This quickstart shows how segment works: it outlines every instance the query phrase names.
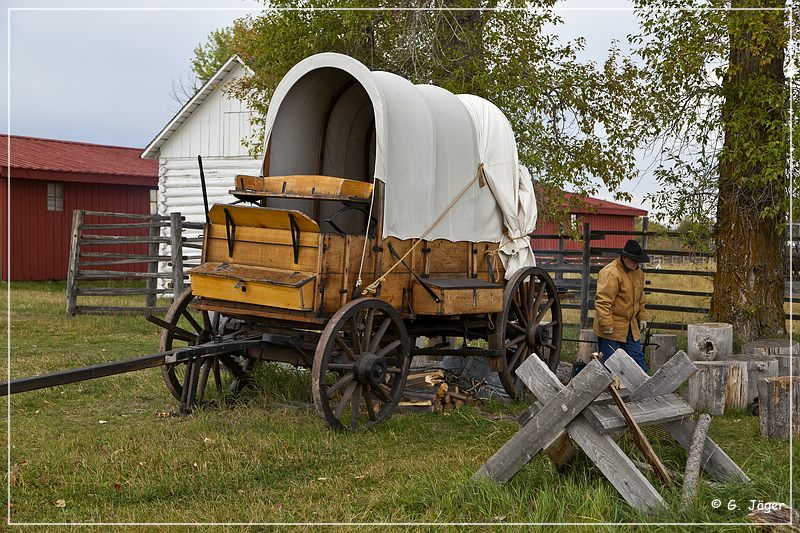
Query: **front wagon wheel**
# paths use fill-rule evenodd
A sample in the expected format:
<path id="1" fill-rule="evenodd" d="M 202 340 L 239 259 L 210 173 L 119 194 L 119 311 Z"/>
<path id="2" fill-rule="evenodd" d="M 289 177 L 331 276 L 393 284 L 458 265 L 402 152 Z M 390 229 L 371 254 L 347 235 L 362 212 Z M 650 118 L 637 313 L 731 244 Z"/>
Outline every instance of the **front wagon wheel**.
<path id="1" fill-rule="evenodd" d="M 411 361 L 409 340 L 404 322 L 395 309 L 381 299 L 363 298 L 351 301 L 334 314 L 324 329 L 316 350 L 312 368 L 312 393 L 317 411 L 332 428 L 339 430 L 367 428 L 391 416 L 402 395 Z"/>
<path id="2" fill-rule="evenodd" d="M 189 288 L 175 298 L 165 317 L 165 321 L 172 326 L 162 330 L 159 349 L 163 352 L 183 347 L 202 344 L 212 339 L 213 332 L 225 328 L 217 313 L 213 315 L 207 311 L 196 311 L 189 306 L 195 297 Z M 233 353 L 217 356 L 210 356 L 205 358 L 200 370 L 197 402 L 240 392 L 248 382 L 249 371 L 240 364 Z M 188 366 L 187 362 L 164 364 L 161 368 L 162 377 L 168 390 L 177 400 L 181 401 Z"/>

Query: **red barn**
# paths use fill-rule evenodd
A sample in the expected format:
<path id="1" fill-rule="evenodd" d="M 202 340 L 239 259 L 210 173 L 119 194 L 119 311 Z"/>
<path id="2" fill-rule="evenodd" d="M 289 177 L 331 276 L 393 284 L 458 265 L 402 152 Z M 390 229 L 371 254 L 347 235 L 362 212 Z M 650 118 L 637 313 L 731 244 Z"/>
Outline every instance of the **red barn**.
<path id="1" fill-rule="evenodd" d="M 608 201 L 588 197 L 583 200 L 583 206 L 570 208 L 570 213 L 572 218 L 573 226 L 582 229 L 584 222 L 590 222 L 592 231 L 634 231 L 636 218 L 646 216 L 648 211 Z M 592 241 L 592 246 L 606 248 L 622 248 L 627 240 L 634 237 L 626 235 L 607 235 L 603 241 Z M 559 241 L 555 239 L 538 239 L 534 237 L 532 241 L 533 250 L 559 250 Z M 532 235 L 551 235 L 559 233 L 557 225 L 551 221 L 539 220 L 536 230 Z M 564 247 L 565 250 L 582 250 L 582 242 L 567 240 Z M 567 199 L 571 199 L 573 195 L 565 193 Z"/>
<path id="2" fill-rule="evenodd" d="M 142 148 L 130 148 L 37 138 L 3 135 L 0 139 L 0 203 L 2 211 L 2 275 L 4 280 L 64 280 L 67 274 L 73 209 L 109 212 L 149 214 L 157 187 L 158 162 L 139 158 Z"/>

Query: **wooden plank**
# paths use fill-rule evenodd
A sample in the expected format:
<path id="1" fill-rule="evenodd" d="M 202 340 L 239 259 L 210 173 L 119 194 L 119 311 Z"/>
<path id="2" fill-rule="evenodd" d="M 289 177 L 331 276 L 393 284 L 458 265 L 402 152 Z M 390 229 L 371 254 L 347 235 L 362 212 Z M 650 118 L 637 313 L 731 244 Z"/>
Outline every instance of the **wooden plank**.
<path id="1" fill-rule="evenodd" d="M 675 394 L 671 394 L 652 398 L 648 398 L 625 404 L 637 425 L 645 426 L 679 419 L 693 414 L 693 410 L 685 401 Z M 617 406 L 612 404 L 592 405 L 587 408 L 586 418 L 600 431 L 608 433 L 625 429 L 627 424 L 622 414 Z"/>
<path id="2" fill-rule="evenodd" d="M 126 236 L 104 235 L 88 235 L 82 234 L 80 240 L 80 245 L 98 245 L 121 244 L 141 244 L 164 243 L 169 243 L 169 238 L 160 237 L 138 236 Z"/>
<path id="3" fill-rule="evenodd" d="M 723 481 L 750 482 L 750 479 L 711 438 L 707 437 L 704 446 L 702 464 L 704 470 L 711 475 Z M 605 363 L 610 368 L 624 368 L 624 372 L 613 370 L 623 384 L 634 391 L 650 378 L 629 356 L 619 349 Z M 688 418 L 665 423 L 662 425 L 685 450 L 689 450 L 696 423 Z M 610 366 L 611 359 L 616 359 Z M 622 352 L 618 357 L 618 352 Z"/>
<path id="4" fill-rule="evenodd" d="M 192 277 L 200 275 L 219 278 L 229 281 L 238 282 L 236 281 L 263 283 L 298 288 L 315 279 L 316 275 L 312 272 L 289 271 L 280 269 L 214 262 L 206 262 L 191 270 Z"/>
<path id="5" fill-rule="evenodd" d="M 303 311 L 311 311 L 313 303 L 313 293 L 317 284 L 311 282 L 307 282 L 297 287 L 272 284 L 268 282 L 247 282 L 243 284 L 234 278 L 223 278 L 193 273 L 191 277 L 192 292 L 199 296 L 212 299 L 278 308 Z M 316 275 L 312 274 L 310 281 L 314 279 Z"/>
<path id="6" fill-rule="evenodd" d="M 286 229 L 261 228 L 237 225 L 235 235 L 237 243 L 242 242 L 246 242 L 283 245 L 291 247 L 293 243 L 290 230 Z M 318 237 L 317 233 L 311 232 L 300 232 L 299 247 L 311 247 L 316 248 L 318 245 Z M 227 236 L 225 224 L 211 224 L 208 229 L 208 233 L 211 238 L 223 240 L 227 242 Z"/>
<path id="7" fill-rule="evenodd" d="M 292 324 L 296 324 L 300 327 L 306 327 L 312 325 L 321 327 L 325 325 L 328 318 L 314 316 L 311 312 L 303 311 L 295 311 L 287 309 L 273 308 L 262 305 L 256 305 L 239 302 L 233 302 L 203 298 L 193 305 L 199 310 L 218 311 L 232 316 L 245 317 L 245 318 L 255 316 L 283 321 Z"/>
<path id="8" fill-rule="evenodd" d="M 83 269 L 85 270 L 80 270 L 75 279 L 96 279 L 119 278 L 127 278 L 144 279 L 151 278 L 170 279 L 173 275 L 168 273 L 149 273 L 126 271 Z"/>
<path id="9" fill-rule="evenodd" d="M 370 201 L 374 185 L 368 182 L 321 175 L 300 175 L 259 177 L 240 175 L 235 177 L 236 190 L 230 193 L 260 193 L 264 196 L 297 197 L 314 198 L 328 196 L 332 199 Z"/>
<path id="10" fill-rule="evenodd" d="M 633 391 L 630 396 L 631 401 L 672 393 L 682 384 L 697 372 L 697 368 L 688 356 L 684 351 L 679 351 L 664 364 L 651 378 L 647 380 Z"/>
<path id="11" fill-rule="evenodd" d="M 110 230 L 136 228 L 155 228 L 168 227 L 169 224 L 165 221 L 158 222 L 125 223 L 109 224 L 84 224 L 83 227 L 86 230 Z"/>
<path id="12" fill-rule="evenodd" d="M 589 365 L 564 388 L 550 398 L 532 419 L 526 424 L 473 475 L 472 480 L 487 477 L 501 483 L 507 481 L 535 455 L 558 439 L 564 431 L 565 426 L 587 406 L 603 390 L 611 383 L 610 377 L 599 362 L 594 362 Z"/>
<path id="13" fill-rule="evenodd" d="M 291 214 L 301 232 L 319 233 L 319 226 L 314 220 L 301 211 L 272 208 L 236 206 L 216 204 L 209 210 L 209 219 L 211 223 L 225 227 L 225 211 L 226 208 L 238 230 L 239 226 L 290 230 L 291 226 L 289 214 Z"/>
<path id="14" fill-rule="evenodd" d="M 272 244 L 258 244 L 250 242 L 239 242 L 237 238 L 233 248 L 233 256 L 228 255 L 229 251 L 227 240 L 209 238 L 206 253 L 206 261 L 233 263 L 242 265 L 259 266 L 287 270 L 309 271 L 316 272 L 319 258 L 319 245 L 312 247 L 301 247 L 298 251 L 297 262 L 295 262 L 294 251 L 291 246 Z"/>
<path id="15" fill-rule="evenodd" d="M 572 421 L 566 428 L 569 435 L 596 465 L 610 482 L 629 504 L 645 512 L 656 512 L 665 509 L 665 503 L 662 497 L 637 468 L 611 437 L 595 430 L 582 413 Z M 516 371 L 527 387 L 541 400 L 545 401 L 563 387 L 556 377 L 538 357 L 529 357 Z"/>
<path id="16" fill-rule="evenodd" d="M 171 260 L 171 256 L 165 255 L 154 255 L 154 256 L 139 254 L 130 254 L 110 252 L 80 252 L 80 258 L 103 258 L 134 259 L 141 261 L 157 260 L 160 261 L 167 261 Z"/>
<path id="17" fill-rule="evenodd" d="M 76 306 L 75 310 L 75 314 L 84 315 L 109 315 L 130 313 L 131 314 L 162 314 L 166 313 L 167 309 L 166 307 L 134 307 L 112 306 Z"/>
<path id="18" fill-rule="evenodd" d="M 169 289 L 145 288 L 96 288 L 76 288 L 75 294 L 86 296 L 113 296 L 122 295 L 159 294 L 164 294 L 172 291 Z"/>
<path id="19" fill-rule="evenodd" d="M 66 312 L 69 317 L 76 314 L 77 297 L 75 293 L 77 286 L 77 274 L 79 269 L 80 247 L 80 238 L 81 228 L 84 218 L 84 211 L 80 210 L 73 210 L 71 242 L 66 288 Z"/>
<path id="20" fill-rule="evenodd" d="M 149 219 L 156 220 L 169 220 L 169 216 L 164 216 L 145 214 L 118 213 L 110 212 L 88 211 L 83 211 L 85 216 L 97 216 L 117 218 L 136 219 L 140 219 L 145 220 Z"/>

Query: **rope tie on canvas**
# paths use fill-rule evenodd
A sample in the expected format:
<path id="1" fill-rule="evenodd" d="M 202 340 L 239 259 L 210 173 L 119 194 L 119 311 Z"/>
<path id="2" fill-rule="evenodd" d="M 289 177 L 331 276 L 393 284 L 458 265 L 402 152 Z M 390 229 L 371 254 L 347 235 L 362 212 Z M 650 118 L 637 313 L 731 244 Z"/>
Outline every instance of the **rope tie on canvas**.
<path id="1" fill-rule="evenodd" d="M 485 182 L 483 163 L 479 163 L 478 169 L 474 178 L 470 180 L 457 196 L 452 200 L 444 210 L 425 231 L 422 235 L 409 249 L 402 257 L 398 260 L 382 275 L 369 285 L 361 290 L 361 295 L 371 294 L 372 295 L 376 294 L 379 286 L 394 269 L 404 261 L 406 257 L 412 253 L 413 251 L 444 218 L 476 181 Z M 361 270 L 359 270 L 359 282 L 361 278 Z M 362 267 L 363 265 L 363 256 L 362 258 Z M 360 283 L 357 282 L 357 288 Z"/>

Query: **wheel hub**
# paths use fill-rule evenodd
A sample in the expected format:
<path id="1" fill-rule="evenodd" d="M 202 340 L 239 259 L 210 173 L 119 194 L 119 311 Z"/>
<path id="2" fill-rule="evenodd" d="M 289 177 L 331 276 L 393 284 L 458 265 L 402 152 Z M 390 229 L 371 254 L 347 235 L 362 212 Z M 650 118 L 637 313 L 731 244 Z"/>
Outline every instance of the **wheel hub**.
<path id="1" fill-rule="evenodd" d="M 550 340 L 550 329 L 540 324 L 531 324 L 526 331 L 526 342 L 530 348 L 532 348 L 546 344 L 548 344 Z"/>
<path id="2" fill-rule="evenodd" d="M 355 376 L 357 381 L 362 384 L 370 384 L 377 385 L 382 383 L 387 371 L 387 364 L 385 359 L 377 357 L 374 353 L 365 352 L 359 356 L 355 364 Z"/>

